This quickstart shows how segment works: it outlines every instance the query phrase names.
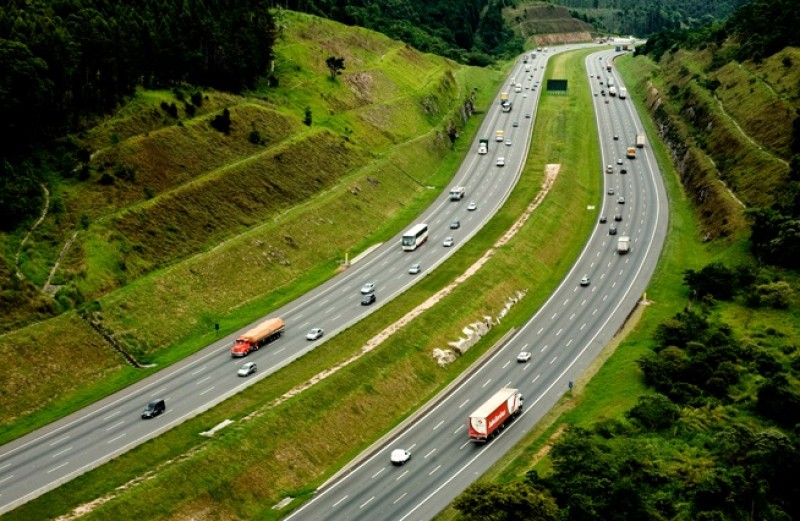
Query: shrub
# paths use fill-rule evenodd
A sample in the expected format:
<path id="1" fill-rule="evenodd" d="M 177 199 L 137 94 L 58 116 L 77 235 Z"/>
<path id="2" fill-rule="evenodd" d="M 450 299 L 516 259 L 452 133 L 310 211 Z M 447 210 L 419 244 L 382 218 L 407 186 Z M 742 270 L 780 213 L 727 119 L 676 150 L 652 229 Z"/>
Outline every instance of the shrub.
<path id="1" fill-rule="evenodd" d="M 214 117 L 211 122 L 211 126 L 220 132 L 227 134 L 230 132 L 231 126 L 231 121 L 229 109 L 225 108 L 222 113 Z"/>
<path id="2" fill-rule="evenodd" d="M 758 285 L 754 288 L 754 292 L 758 299 L 758 303 L 762 305 L 771 307 L 775 309 L 785 309 L 789 307 L 794 300 L 794 291 L 791 285 L 785 281 L 777 281 L 775 282 Z"/>
<path id="3" fill-rule="evenodd" d="M 178 110 L 176 105 L 174 102 L 169 104 L 165 101 L 161 101 L 160 107 L 169 115 L 174 118 L 178 118 Z"/>
<path id="4" fill-rule="evenodd" d="M 677 405 L 664 395 L 658 394 L 640 396 L 637 404 L 626 413 L 627 417 L 636 420 L 644 427 L 649 430 L 660 430 L 671 426 L 677 421 L 680 416 L 680 411 Z"/>
<path id="5" fill-rule="evenodd" d="M 264 142 L 263 138 L 261 137 L 260 133 L 257 129 L 253 129 L 249 134 L 248 138 L 251 143 L 257 145 L 263 144 Z"/>
<path id="6" fill-rule="evenodd" d="M 202 106 L 203 100 L 203 96 L 201 91 L 195 91 L 191 96 L 191 103 L 198 108 Z"/>

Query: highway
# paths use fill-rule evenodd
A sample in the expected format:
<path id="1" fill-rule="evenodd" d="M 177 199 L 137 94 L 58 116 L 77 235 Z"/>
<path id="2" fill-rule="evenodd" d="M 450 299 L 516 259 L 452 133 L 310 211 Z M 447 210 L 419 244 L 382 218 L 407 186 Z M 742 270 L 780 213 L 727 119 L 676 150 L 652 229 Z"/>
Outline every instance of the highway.
<path id="1" fill-rule="evenodd" d="M 503 130 L 511 145 L 491 140 L 488 154 L 477 155 L 477 141 L 450 185 L 466 187 L 465 199 L 450 202 L 446 190 L 416 221 L 428 223 L 430 239 L 413 253 L 402 251 L 400 234 L 368 254 L 342 273 L 304 296 L 266 316 L 281 316 L 286 322 L 286 332 L 283 337 L 245 358 L 231 358 L 229 349 L 234 339 L 252 325 L 225 337 L 192 356 L 86 408 L 12 442 L 0 447 L 0 515 L 57 487 L 199 414 L 308 353 L 327 339 L 380 308 L 450 256 L 486 223 L 507 198 L 518 179 L 528 151 L 539 90 L 532 88 L 542 77 L 548 55 L 540 55 L 530 64 L 537 69 L 526 79 L 523 91 L 517 94 L 508 84 L 501 90 L 510 92 L 513 109 L 509 114 L 500 111 L 499 100 L 488 110 L 479 135 L 494 137 L 496 130 Z M 140 414 L 146 403 L 155 397 L 166 400 L 166 412 L 154 419 L 142 420 Z M 368 306 L 361 305 L 360 287 L 367 282 L 375 282 L 377 302 Z M 247 378 L 237 378 L 237 370 L 244 362 L 257 362 L 259 372 Z M 304 336 L 313 326 L 325 329 L 326 335 L 318 341 L 308 342 Z M 407 273 L 411 263 L 421 263 L 422 272 L 415 275 Z M 523 65 L 520 61 L 510 77 L 523 78 Z M 441 245 L 445 237 L 454 237 L 454 246 L 447 248 Z M 496 166 L 497 156 L 505 157 L 505 167 Z M 449 229 L 454 219 L 460 220 L 460 229 Z M 466 209 L 472 201 L 478 206 L 473 212 Z"/>
<path id="2" fill-rule="evenodd" d="M 633 145 L 642 127 L 631 100 L 601 95 L 600 90 L 607 90 L 608 77 L 613 75 L 619 89 L 622 81 L 606 68 L 607 59 L 616 53 L 606 50 L 585 59 L 592 92 L 570 94 L 592 96 L 601 143 L 602 161 L 596 171 L 604 180 L 603 200 L 597 211 L 598 223 L 576 263 L 540 311 L 486 361 L 408 428 L 401 429 L 389 441 L 366 451 L 361 461 L 339 479 L 321 489 L 315 497 L 285 519 L 290 520 L 425 520 L 433 518 L 537 424 L 588 366 L 621 327 L 646 288 L 654 270 L 666 235 L 668 214 L 666 192 L 655 159 L 647 146 L 636 150 L 636 159 L 626 159 L 626 148 Z M 469 442 L 467 417 L 501 387 L 519 388 L 525 397 L 524 413 L 493 440 L 483 446 Z M 390 464 L 390 452 L 397 447 L 411 451 L 412 457 L 404 466 Z M 630 236 L 633 244 L 628 254 L 616 253 L 618 236 Z M 534 358 L 528 363 L 518 363 L 515 358 L 520 351 L 531 351 Z M 612 222 L 618 226 L 618 235 L 608 235 Z M 591 278 L 588 287 L 578 283 L 583 276 Z M 605 215 L 609 222 L 599 223 L 600 215 Z M 613 221 L 619 211 L 623 220 Z M 611 165 L 612 173 L 606 173 L 606 165 Z"/>

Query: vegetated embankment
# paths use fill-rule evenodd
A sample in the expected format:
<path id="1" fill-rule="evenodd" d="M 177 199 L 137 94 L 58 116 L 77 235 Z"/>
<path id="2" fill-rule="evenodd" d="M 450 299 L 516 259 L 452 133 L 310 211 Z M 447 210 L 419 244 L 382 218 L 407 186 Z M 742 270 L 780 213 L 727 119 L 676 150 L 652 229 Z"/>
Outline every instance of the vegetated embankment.
<path id="1" fill-rule="evenodd" d="M 732 62 L 716 69 L 711 68 L 712 57 L 709 50 L 692 52 L 680 50 L 666 55 L 655 65 L 644 57 L 634 57 L 630 66 L 640 80 L 639 88 L 646 93 L 646 103 L 658 127 L 659 136 L 667 145 L 687 193 L 691 197 L 703 225 L 702 235 L 707 239 L 730 236 L 746 229 L 743 208 L 768 206 L 783 197 L 782 188 L 789 175 L 788 158 L 794 109 L 784 76 L 778 76 L 776 69 L 782 70 L 789 76 L 798 79 L 797 71 L 787 70 L 780 55 L 773 56 L 760 64 Z"/>
<path id="2" fill-rule="evenodd" d="M 169 92 L 143 91 L 116 115 L 86 135 L 85 147 L 94 150 L 76 175 L 55 189 L 58 211 L 50 212 L 39 235 L 26 248 L 59 251 L 65 239 L 79 230 L 75 245 L 67 252 L 56 282 L 64 286 L 55 299 L 76 306 L 109 339 L 141 364 L 173 362 L 269 311 L 333 275 L 347 252 L 355 253 L 394 233 L 447 183 L 453 143 L 471 112 L 475 90 L 492 86 L 492 74 L 477 75 L 448 60 L 420 53 L 374 32 L 287 12 L 276 59 L 274 86 L 240 96 L 185 88 Z M 29 325 L 24 334 L 29 339 L 60 324 L 58 343 L 67 346 L 107 346 L 94 351 L 98 358 L 82 358 L 81 378 L 74 378 L 74 361 L 68 357 L 50 357 L 46 379 L 30 379 L 16 388 L 13 408 L 0 404 L 4 426 L 24 413 L 33 415 L 21 430 L 5 429 L 6 437 L 51 420 L 147 373 L 134 371 L 86 324 L 74 327 L 75 313 L 72 321 L 59 317 Z M 42 345 L 18 339 L 22 330 L 0 337 L 0 357 L 10 359 Z M 347 68 L 334 79 L 324 63 L 330 55 L 343 57 Z M 7 364 L 12 374 L 19 364 Z"/>

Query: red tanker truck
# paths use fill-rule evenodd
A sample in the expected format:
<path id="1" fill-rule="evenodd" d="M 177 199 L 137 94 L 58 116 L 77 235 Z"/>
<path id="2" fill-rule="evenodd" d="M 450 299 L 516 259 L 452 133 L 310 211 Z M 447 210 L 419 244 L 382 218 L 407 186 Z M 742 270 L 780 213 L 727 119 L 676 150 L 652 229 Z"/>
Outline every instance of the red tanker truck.
<path id="1" fill-rule="evenodd" d="M 518 389 L 502 388 L 470 415 L 468 422 L 470 440 L 477 443 L 485 443 L 503 429 L 505 425 L 522 412 L 523 397 Z"/>
<path id="2" fill-rule="evenodd" d="M 285 322 L 280 318 L 270 318 L 256 326 L 237 338 L 231 349 L 231 357 L 242 357 L 246 356 L 251 352 L 257 350 L 262 346 L 282 336 L 285 330 Z"/>

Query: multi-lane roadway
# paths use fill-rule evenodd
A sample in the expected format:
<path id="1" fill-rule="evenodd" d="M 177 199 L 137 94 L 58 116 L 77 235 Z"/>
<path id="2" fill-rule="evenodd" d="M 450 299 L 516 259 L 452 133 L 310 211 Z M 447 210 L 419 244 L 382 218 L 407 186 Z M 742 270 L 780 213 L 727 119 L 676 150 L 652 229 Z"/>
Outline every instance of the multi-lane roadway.
<path id="1" fill-rule="evenodd" d="M 607 77 L 614 77 L 619 89 L 622 81 L 605 67 L 613 52 L 606 51 L 589 56 L 585 61 L 591 92 L 573 93 L 593 97 L 601 145 L 602 164 L 597 166 L 597 175 L 604 178 L 603 200 L 593 211 L 599 221 L 582 254 L 561 284 L 535 316 L 491 357 L 411 426 L 403 429 L 339 479 L 323 488 L 315 497 L 286 519 L 294 520 L 318 519 L 335 520 L 430 520 L 482 474 L 535 425 L 587 367 L 619 329 L 641 296 L 654 270 L 666 234 L 667 220 L 667 199 L 660 173 L 649 148 L 637 149 L 636 159 L 626 159 L 626 151 L 643 127 L 630 101 L 608 96 Z M 470 413 L 501 387 L 519 388 L 525 396 L 525 413 L 491 442 L 480 446 L 469 441 L 466 419 Z M 390 462 L 390 451 L 399 448 L 412 452 L 407 464 L 396 468 Z M 624 235 L 632 237 L 631 251 L 623 256 L 617 253 L 617 237 Z M 526 364 L 515 361 L 520 351 L 533 352 L 533 359 Z M 616 224 L 618 235 L 609 235 L 610 224 Z M 581 278 L 588 277 L 589 285 L 581 286 Z M 615 213 L 620 213 L 621 221 L 614 221 Z M 608 222 L 599 222 L 603 214 Z"/>
<path id="2" fill-rule="evenodd" d="M 510 76 L 523 81 L 524 89 L 517 94 L 507 81 L 503 91 L 509 92 L 514 105 L 510 113 L 501 112 L 498 100 L 488 111 L 479 135 L 494 137 L 496 130 L 505 130 L 503 143 L 491 140 L 488 154 L 477 155 L 477 143 L 444 193 L 416 220 L 429 225 L 429 241 L 414 252 L 402 252 L 400 234 L 377 248 L 344 272 L 306 295 L 269 315 L 283 317 L 286 323 L 286 333 L 281 339 L 243 359 L 231 359 L 228 351 L 235 337 L 247 328 L 219 340 L 193 356 L 91 406 L 0 448 L 0 515 L 100 465 L 219 403 L 307 353 L 338 332 L 373 312 L 442 262 L 475 234 L 506 200 L 518 178 L 527 155 L 539 92 L 534 86 L 542 81 L 547 55 L 541 54 L 530 63 L 532 71 L 525 75 L 521 61 Z M 150 420 L 142 420 L 139 415 L 146 403 L 155 397 L 166 400 L 166 413 Z M 377 302 L 368 306 L 361 305 L 360 287 L 367 282 L 375 282 Z M 248 378 L 237 378 L 237 368 L 249 360 L 257 363 L 258 371 Z M 450 186 L 466 187 L 466 195 L 462 201 L 450 201 L 447 196 Z M 325 336 L 315 342 L 306 340 L 307 330 L 317 327 L 325 329 Z M 411 263 L 421 263 L 422 273 L 408 274 Z M 445 237 L 453 237 L 455 246 L 446 248 L 442 244 Z M 461 228 L 450 229 L 452 220 L 460 220 Z M 498 156 L 505 157 L 505 166 L 496 166 Z M 474 211 L 466 210 L 470 202 L 477 204 Z"/>

